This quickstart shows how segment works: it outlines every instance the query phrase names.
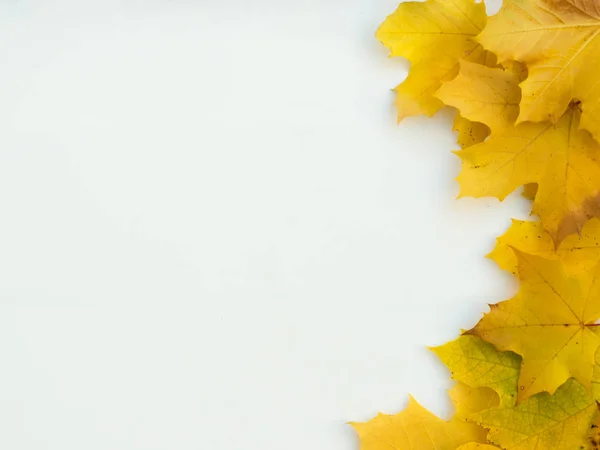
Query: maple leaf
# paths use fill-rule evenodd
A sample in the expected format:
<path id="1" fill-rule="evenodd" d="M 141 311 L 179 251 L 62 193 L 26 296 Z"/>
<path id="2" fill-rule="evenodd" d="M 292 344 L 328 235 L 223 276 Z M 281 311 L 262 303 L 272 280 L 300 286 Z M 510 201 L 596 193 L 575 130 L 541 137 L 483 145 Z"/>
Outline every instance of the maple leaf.
<path id="1" fill-rule="evenodd" d="M 457 141 L 461 148 L 463 149 L 484 141 L 490 133 L 489 127 L 485 124 L 471 121 L 465 118 L 459 113 L 457 113 L 453 125 L 453 131 L 457 131 Z"/>
<path id="2" fill-rule="evenodd" d="M 600 87 L 597 61 L 600 56 L 600 0 L 504 0 L 501 10 L 492 18 L 478 39 L 483 46 L 497 55 L 500 61 L 516 60 L 526 64 L 529 72 L 528 78 L 521 85 L 523 93 L 519 121 L 539 121 L 550 120 L 555 123 L 560 121 L 570 102 L 575 98 L 583 103 L 582 127 L 590 131 L 596 138 L 600 140 Z"/>
<path id="3" fill-rule="evenodd" d="M 517 385 L 521 363 L 521 359 L 517 354 L 510 352 L 500 352 L 492 345 L 476 336 L 464 335 L 455 340 L 431 349 L 451 371 L 453 379 L 472 387 L 489 387 L 499 395 L 500 403 L 504 406 L 514 405 L 517 397 Z"/>
<path id="4" fill-rule="evenodd" d="M 471 419 L 482 426 L 490 430 L 488 440 L 506 450 L 524 450 L 528 449 L 547 450 L 571 450 L 586 448 L 587 438 L 592 421 L 597 414 L 598 408 L 594 399 L 580 383 L 573 379 L 569 380 L 557 389 L 554 395 L 544 392 L 529 398 L 521 404 L 513 408 L 500 408 L 488 410 L 471 415 Z"/>
<path id="5" fill-rule="evenodd" d="M 556 247 L 551 237 L 542 226 L 540 222 L 513 220 L 511 226 L 506 233 L 498 238 L 495 249 L 487 256 L 492 259 L 503 269 L 517 274 L 517 259 L 514 253 L 514 248 L 522 252 L 543 257 L 547 259 L 558 259 L 563 262 L 567 271 L 573 275 L 590 271 L 600 262 L 600 220 L 595 218 L 587 221 L 579 234 L 570 235 Z"/>
<path id="6" fill-rule="evenodd" d="M 519 381 L 518 402 L 541 391 L 554 392 L 567 378 L 574 377 L 589 388 L 592 378 L 594 354 L 600 343 L 596 322 L 600 317 L 600 264 L 592 271 L 580 274 L 576 277 L 569 276 L 560 262 L 525 254 L 515 250 L 518 261 L 518 274 L 521 284 L 517 295 L 509 300 L 490 306 L 490 310 L 473 329 L 466 333 L 476 335 L 495 345 L 501 351 L 513 351 L 523 357 Z"/>
<path id="7" fill-rule="evenodd" d="M 479 426 L 458 420 L 444 421 L 423 408 L 418 402 L 411 397 L 407 408 L 402 412 L 396 415 L 380 414 L 367 423 L 351 423 L 359 437 L 362 450 L 387 450 L 391 449 L 406 450 L 412 449 L 419 450 L 455 450 L 461 445 L 481 439 L 481 430 Z"/>
<path id="8" fill-rule="evenodd" d="M 478 197 L 493 196 L 502 200 L 518 187 L 530 183 L 537 183 L 538 187 L 533 206 L 533 213 L 539 216 L 543 226 L 558 243 L 569 234 L 580 231 L 582 226 L 589 218 L 600 216 L 600 147 L 587 132 L 578 130 L 581 111 L 575 103 L 555 126 L 549 123 L 524 123 L 492 135 L 484 142 L 457 152 L 464 164 L 458 179 L 461 189 L 460 195 Z"/>
<path id="9" fill-rule="evenodd" d="M 493 68 L 465 61 L 460 61 L 460 70 L 458 76 L 442 85 L 435 95 L 446 104 L 457 108 L 462 116 L 472 121 L 482 123 L 488 126 L 492 133 L 497 133 L 514 124 L 519 112 L 519 103 L 521 96 L 517 76 L 500 68 Z"/>
<path id="10" fill-rule="evenodd" d="M 424 2 L 402 2 L 396 11 L 387 18 L 377 31 L 377 37 L 390 51 L 391 56 L 401 56 L 412 62 L 409 74 L 405 81 L 395 89 L 397 96 L 396 102 L 399 113 L 399 121 L 408 116 L 417 115 L 432 115 L 444 105 L 434 94 L 439 88 L 442 82 L 453 79 L 458 72 L 458 60 L 462 58 L 470 61 L 486 63 L 493 57 L 477 43 L 471 39 L 480 33 L 485 25 L 487 18 L 484 5 L 473 0 L 456 0 L 449 2 L 445 0 L 428 0 Z"/>
<path id="11" fill-rule="evenodd" d="M 394 416 L 381 414 L 367 423 L 352 423 L 359 435 L 363 450 L 548 450 L 600 448 L 599 418 L 596 400 L 600 400 L 600 308 L 600 145 L 592 136 L 600 140 L 600 84 L 596 62 L 600 59 L 600 0 L 505 0 L 500 12 L 487 23 L 484 6 L 474 0 L 426 0 L 422 2 L 404 2 L 381 26 L 376 35 L 390 50 L 391 56 L 403 56 L 412 63 L 407 79 L 396 89 L 399 120 L 412 115 L 434 115 L 444 104 L 457 109 L 452 130 L 456 131 L 463 167 L 459 180 L 462 196 L 494 196 L 501 200 L 522 185 L 523 195 L 533 201 L 532 213 L 541 218 L 539 222 L 515 221 L 488 256 L 519 277 L 520 289 L 512 299 L 493 305 L 476 326 L 456 340 L 432 349 L 449 368 L 456 383 L 449 393 L 457 412 L 449 422 L 436 417 L 411 398 L 407 409 Z"/>

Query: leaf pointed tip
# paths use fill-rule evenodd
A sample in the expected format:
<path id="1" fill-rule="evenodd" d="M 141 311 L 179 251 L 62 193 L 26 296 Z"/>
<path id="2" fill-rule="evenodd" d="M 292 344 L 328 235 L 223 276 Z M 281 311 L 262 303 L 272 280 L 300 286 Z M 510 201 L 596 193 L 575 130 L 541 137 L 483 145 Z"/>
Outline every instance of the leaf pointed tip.
<path id="1" fill-rule="evenodd" d="M 426 346 L 426 349 L 431 352 L 437 355 L 443 346 L 444 345 L 440 345 L 438 346 Z"/>

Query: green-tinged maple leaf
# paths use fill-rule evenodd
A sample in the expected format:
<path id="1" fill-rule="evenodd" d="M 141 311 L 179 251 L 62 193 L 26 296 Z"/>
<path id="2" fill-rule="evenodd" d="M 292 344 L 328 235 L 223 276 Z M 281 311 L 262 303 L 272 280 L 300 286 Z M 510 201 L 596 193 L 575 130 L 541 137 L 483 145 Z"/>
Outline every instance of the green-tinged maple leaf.
<path id="1" fill-rule="evenodd" d="M 510 408 L 500 408 L 483 411 L 469 416 L 472 420 L 489 430 L 488 440 L 506 450 L 578 450 L 587 447 L 589 431 L 598 409 L 595 399 L 581 384 L 574 379 L 570 379 L 556 390 L 554 396 L 546 392 L 537 394 L 516 407 Z"/>
<path id="2" fill-rule="evenodd" d="M 493 389 L 498 395 L 502 406 L 510 406 L 515 404 L 517 397 L 517 387 L 521 362 L 521 358 L 513 352 L 500 352 L 491 344 L 476 336 L 464 335 L 442 346 L 432 348 L 432 350 L 450 370 L 453 379 L 472 387 L 485 387 Z"/>

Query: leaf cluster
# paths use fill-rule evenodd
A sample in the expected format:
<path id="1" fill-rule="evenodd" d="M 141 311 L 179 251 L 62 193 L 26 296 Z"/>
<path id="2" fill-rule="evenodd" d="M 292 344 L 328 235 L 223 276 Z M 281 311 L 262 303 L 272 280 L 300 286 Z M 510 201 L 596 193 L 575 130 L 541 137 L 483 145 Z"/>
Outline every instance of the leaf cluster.
<path id="1" fill-rule="evenodd" d="M 407 409 L 394 416 L 381 414 L 367 423 L 353 423 L 364 450 L 494 450 L 576 450 L 600 448 L 598 403 L 600 395 L 600 255 L 600 0 L 505 0 L 498 14 L 487 18 L 484 4 L 471 0 L 430 0 L 404 2 L 380 26 L 376 37 L 395 55 L 411 61 L 408 77 L 395 89 L 399 120 L 416 115 L 431 116 L 444 106 L 457 110 L 453 127 L 457 133 L 462 170 L 458 178 L 461 196 L 504 198 L 520 187 L 532 203 L 532 213 L 538 220 L 514 222 L 488 256 L 517 277 L 520 287 L 515 297 L 493 305 L 476 326 L 448 344 L 431 349 L 449 369 L 456 384 L 449 393 L 456 412 L 448 422 L 433 415 L 411 398 Z"/>

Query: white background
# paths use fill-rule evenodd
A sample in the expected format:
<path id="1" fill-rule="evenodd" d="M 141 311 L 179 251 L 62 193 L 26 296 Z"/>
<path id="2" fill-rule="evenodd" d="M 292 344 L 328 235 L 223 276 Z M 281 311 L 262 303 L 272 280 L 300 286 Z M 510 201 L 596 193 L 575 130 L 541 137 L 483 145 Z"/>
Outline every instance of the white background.
<path id="1" fill-rule="evenodd" d="M 473 326 L 489 303 L 509 297 L 515 283 L 484 256 L 513 217 L 526 218 L 529 204 L 515 193 L 503 205 L 492 199 L 456 201 L 459 165 L 449 109 L 432 119 L 412 118 L 396 126 L 391 90 L 406 75 L 407 63 L 391 59 L 373 36 L 378 24 L 395 9 L 397 0 L 101 0 L 1 0 L 0 15 L 0 448 L 15 450 L 205 450 L 356 450 L 359 444 L 347 422 L 367 420 L 378 411 L 396 413 L 406 405 L 408 393 L 445 418 L 452 412 L 444 391 L 451 386 L 447 372 L 425 348 L 456 337 L 460 329 Z"/>

